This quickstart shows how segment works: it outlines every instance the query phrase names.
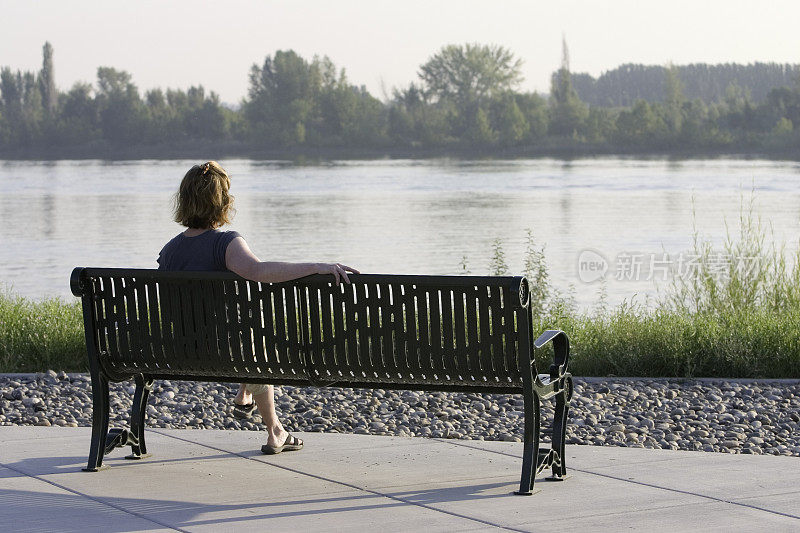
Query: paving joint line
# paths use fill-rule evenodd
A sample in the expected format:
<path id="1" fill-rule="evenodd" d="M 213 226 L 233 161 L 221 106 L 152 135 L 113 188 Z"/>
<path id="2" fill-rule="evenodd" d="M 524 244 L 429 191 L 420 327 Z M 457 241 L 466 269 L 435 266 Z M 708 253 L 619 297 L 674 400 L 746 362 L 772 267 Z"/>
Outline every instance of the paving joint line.
<path id="1" fill-rule="evenodd" d="M 247 460 L 251 460 L 260 464 L 278 468 L 289 472 L 340 485 L 353 489 L 407 504 L 459 518 L 468 520 L 500 529 L 522 533 L 527 533 L 528 530 L 517 529 L 509 526 L 505 526 L 481 519 L 434 507 L 430 505 L 412 501 L 401 497 L 385 494 L 375 490 L 319 475 L 313 474 L 297 469 L 278 464 L 261 461 L 245 455 L 211 445 L 196 442 L 191 440 L 154 430 L 149 430 L 160 435 L 204 447 L 217 451 L 231 454 Z"/>
<path id="2" fill-rule="evenodd" d="M 750 504 L 735 501 L 690 491 L 663 486 L 641 481 L 634 480 L 608 474 L 600 473 L 573 467 L 569 467 L 574 471 L 607 478 L 657 489 L 674 492 L 707 499 L 714 501 L 748 508 L 786 517 L 800 520 L 800 516 L 790 514 Z M 518 459 L 520 457 L 506 452 L 491 450 L 452 441 L 451 439 L 432 439 L 438 442 L 467 448 L 475 450 L 498 454 Z"/>
<path id="3" fill-rule="evenodd" d="M 0 462 L 0 466 L 22 475 L 50 485 L 73 494 L 112 508 L 140 519 L 145 520 L 166 528 L 184 533 L 189 533 L 188 531 L 162 522 L 133 511 L 128 510 L 121 506 L 113 503 L 81 492 L 61 484 L 41 477 L 35 474 L 31 474 L 4 463 Z"/>

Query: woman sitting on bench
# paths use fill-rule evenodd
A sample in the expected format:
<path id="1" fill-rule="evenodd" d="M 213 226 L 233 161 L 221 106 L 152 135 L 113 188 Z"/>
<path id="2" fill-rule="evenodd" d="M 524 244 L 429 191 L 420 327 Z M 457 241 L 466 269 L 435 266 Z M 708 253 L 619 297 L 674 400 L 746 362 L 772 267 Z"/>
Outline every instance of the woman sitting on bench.
<path id="1" fill-rule="evenodd" d="M 230 179 L 225 170 L 214 160 L 200 165 L 195 165 L 184 176 L 175 199 L 175 221 L 188 228 L 167 243 L 158 255 L 159 270 L 180 271 L 231 271 L 249 280 L 270 283 L 279 283 L 315 274 L 333 274 L 337 284 L 341 281 L 349 283 L 348 273 L 359 273 L 355 269 L 339 263 L 293 263 L 260 261 L 253 253 L 242 236 L 237 231 L 220 231 L 219 228 L 230 222 L 233 212 L 233 196 L 229 193 Z M 234 402 L 234 415 L 244 419 L 257 407 L 268 432 L 267 443 L 260 448 L 265 455 L 302 449 L 303 442 L 284 429 L 275 411 L 273 385 L 241 384 Z"/>

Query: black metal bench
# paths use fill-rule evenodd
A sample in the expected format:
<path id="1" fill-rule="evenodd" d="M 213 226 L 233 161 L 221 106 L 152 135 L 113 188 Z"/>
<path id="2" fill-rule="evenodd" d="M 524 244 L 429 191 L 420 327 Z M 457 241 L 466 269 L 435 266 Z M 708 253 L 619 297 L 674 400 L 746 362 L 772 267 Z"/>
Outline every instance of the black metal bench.
<path id="1" fill-rule="evenodd" d="M 93 428 L 87 471 L 101 469 L 104 455 L 116 447 L 131 446 L 133 460 L 147 455 L 144 430 L 147 399 L 154 379 L 267 383 L 300 386 L 332 386 L 523 394 L 524 402 L 524 454 L 519 494 L 530 494 L 536 474 L 551 466 L 553 481 L 566 477 L 564 450 L 567 410 L 573 389 L 568 367 L 569 343 L 566 333 L 550 329 L 534 340 L 529 309 L 528 281 L 522 277 L 351 275 L 351 284 L 334 285 L 331 276 L 313 276 L 281 284 L 256 283 L 226 272 L 171 272 L 131 269 L 75 268 L 71 277 L 72 294 L 81 297 L 93 393 Z M 131 379 L 136 383 L 130 429 L 109 429 L 109 383 Z M 540 399 L 555 398 L 555 411 L 551 449 L 540 448 Z M 534 349 L 553 341 L 554 357 L 547 374 L 538 374 Z"/>

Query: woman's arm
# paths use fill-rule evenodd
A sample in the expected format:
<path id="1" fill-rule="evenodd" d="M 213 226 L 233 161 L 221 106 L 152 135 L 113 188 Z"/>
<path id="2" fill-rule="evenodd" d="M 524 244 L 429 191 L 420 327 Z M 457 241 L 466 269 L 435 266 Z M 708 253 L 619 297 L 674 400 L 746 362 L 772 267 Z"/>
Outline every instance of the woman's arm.
<path id="1" fill-rule="evenodd" d="M 342 264 L 314 263 L 261 262 L 255 255 L 242 237 L 236 237 L 227 247 L 225 256 L 226 266 L 229 270 L 247 279 L 261 282 L 278 283 L 303 277 L 313 274 L 333 274 L 337 285 L 343 280 L 349 284 L 348 272 L 359 274 L 357 270 Z"/>

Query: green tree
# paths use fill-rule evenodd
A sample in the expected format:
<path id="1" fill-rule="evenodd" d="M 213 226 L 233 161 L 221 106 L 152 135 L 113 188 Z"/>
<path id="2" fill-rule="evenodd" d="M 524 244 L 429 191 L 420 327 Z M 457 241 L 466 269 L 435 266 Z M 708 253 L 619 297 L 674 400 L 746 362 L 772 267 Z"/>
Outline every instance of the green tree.
<path id="1" fill-rule="evenodd" d="M 523 113 L 518 105 L 514 94 L 507 92 L 494 99 L 492 108 L 498 134 L 498 139 L 501 144 L 507 146 L 512 146 L 520 144 L 525 138 L 529 132 L 530 126 Z"/>
<path id="2" fill-rule="evenodd" d="M 615 118 L 613 113 L 609 109 L 600 107 L 590 107 L 584 126 L 584 130 L 586 141 L 597 144 L 608 142 L 615 136 L 616 129 Z"/>
<path id="3" fill-rule="evenodd" d="M 159 88 L 148 90 L 145 94 L 144 101 L 146 116 L 146 137 L 149 142 L 166 142 L 170 140 L 177 140 L 182 133 L 177 127 L 176 114 L 173 109 L 168 103 L 165 93 Z"/>
<path id="4" fill-rule="evenodd" d="M 2 103 L 0 110 L 4 118 L 4 129 L 3 138 L 6 143 L 13 146 L 28 146 L 40 142 L 42 138 L 42 125 L 44 117 L 40 90 L 34 72 L 18 72 L 14 73 L 6 67 L 0 71 L 0 99 Z"/>
<path id="5" fill-rule="evenodd" d="M 534 143 L 544 138 L 547 133 L 549 121 L 549 116 L 547 103 L 545 99 L 535 93 L 516 94 L 515 99 L 520 110 L 529 126 L 529 128 L 524 138 L 525 142 Z"/>
<path id="6" fill-rule="evenodd" d="M 106 140 L 116 143 L 136 143 L 144 140 L 143 129 L 144 123 L 143 106 L 137 87 L 133 83 L 129 73 L 109 67 L 99 67 L 97 73 L 97 94 L 96 98 L 103 136 Z"/>
<path id="7" fill-rule="evenodd" d="M 0 112 L 3 120 L 0 124 L 3 144 L 12 146 L 17 144 L 17 140 L 19 133 L 18 128 L 21 121 L 23 92 L 22 76 L 19 70 L 16 74 L 7 67 L 3 67 L 0 71 Z"/>
<path id="8" fill-rule="evenodd" d="M 249 123 L 254 139 L 285 145 L 303 144 L 306 140 L 306 122 L 313 118 L 312 114 L 315 110 L 323 79 L 323 73 L 318 60 L 309 63 L 292 50 L 276 52 L 274 58 L 268 55 L 261 67 L 254 64 L 251 68 L 248 98 L 244 106 L 245 116 Z"/>
<path id="9" fill-rule="evenodd" d="M 453 98 L 459 101 L 479 100 L 493 95 L 514 89 L 522 80 L 521 69 L 522 61 L 515 58 L 512 52 L 499 45 L 482 45 L 469 43 L 464 45 L 446 45 L 421 66 L 418 74 L 423 82 L 427 92 L 439 99 Z"/>
<path id="10" fill-rule="evenodd" d="M 616 123 L 616 134 L 615 141 L 621 145 L 640 146 L 653 146 L 664 141 L 668 133 L 668 128 L 661 115 L 655 111 L 653 106 L 642 100 L 638 100 L 630 110 L 624 110 L 618 115 Z"/>
<path id="11" fill-rule="evenodd" d="M 450 119 L 454 112 L 452 102 L 448 101 L 431 102 L 423 88 L 412 83 L 405 89 L 395 90 L 389 113 L 389 135 L 394 142 L 399 142 L 404 145 L 417 146 L 442 146 L 450 142 Z"/>
<path id="12" fill-rule="evenodd" d="M 387 115 L 383 104 L 375 98 L 363 86 L 358 89 L 351 87 L 351 92 L 356 95 L 355 119 L 352 123 L 353 128 L 350 132 L 346 132 L 346 140 L 350 145 L 371 146 L 384 145 L 387 141 Z"/>
<path id="13" fill-rule="evenodd" d="M 766 101 L 763 106 L 763 113 L 765 116 L 766 122 L 765 126 L 771 129 L 776 125 L 782 122 L 781 119 L 786 117 L 793 125 L 793 129 L 800 128 L 800 88 L 781 87 L 773 89 L 768 93 Z"/>
<path id="14" fill-rule="evenodd" d="M 212 91 L 207 97 L 203 86 L 191 87 L 187 90 L 188 109 L 182 120 L 188 138 L 211 140 L 221 140 L 226 137 L 227 127 L 218 95 Z"/>
<path id="15" fill-rule="evenodd" d="M 59 119 L 56 128 L 56 142 L 65 145 L 72 145 L 84 143 L 97 139 L 100 135 L 99 116 L 95 100 L 92 94 L 93 90 L 91 85 L 87 83 L 76 82 L 68 92 L 60 95 L 59 102 Z"/>
<path id="16" fill-rule="evenodd" d="M 419 145 L 419 139 L 415 128 L 416 117 L 415 110 L 424 106 L 421 96 L 421 91 L 412 83 L 408 88 L 403 90 L 395 89 L 393 99 L 389 107 L 388 125 L 390 139 L 396 144 L 407 146 Z"/>
<path id="17" fill-rule="evenodd" d="M 32 72 L 25 72 L 22 78 L 23 84 L 23 92 L 21 134 L 22 133 L 21 141 L 25 145 L 29 145 L 34 144 L 42 140 L 42 129 L 44 118 L 44 109 L 42 103 L 41 95 L 35 74 Z"/>
<path id="18" fill-rule="evenodd" d="M 473 105 L 471 109 L 467 111 L 466 116 L 467 122 L 466 127 L 463 133 L 462 139 L 474 145 L 480 146 L 491 145 L 496 143 L 498 139 L 498 133 L 492 127 L 488 115 L 480 105 Z"/>

